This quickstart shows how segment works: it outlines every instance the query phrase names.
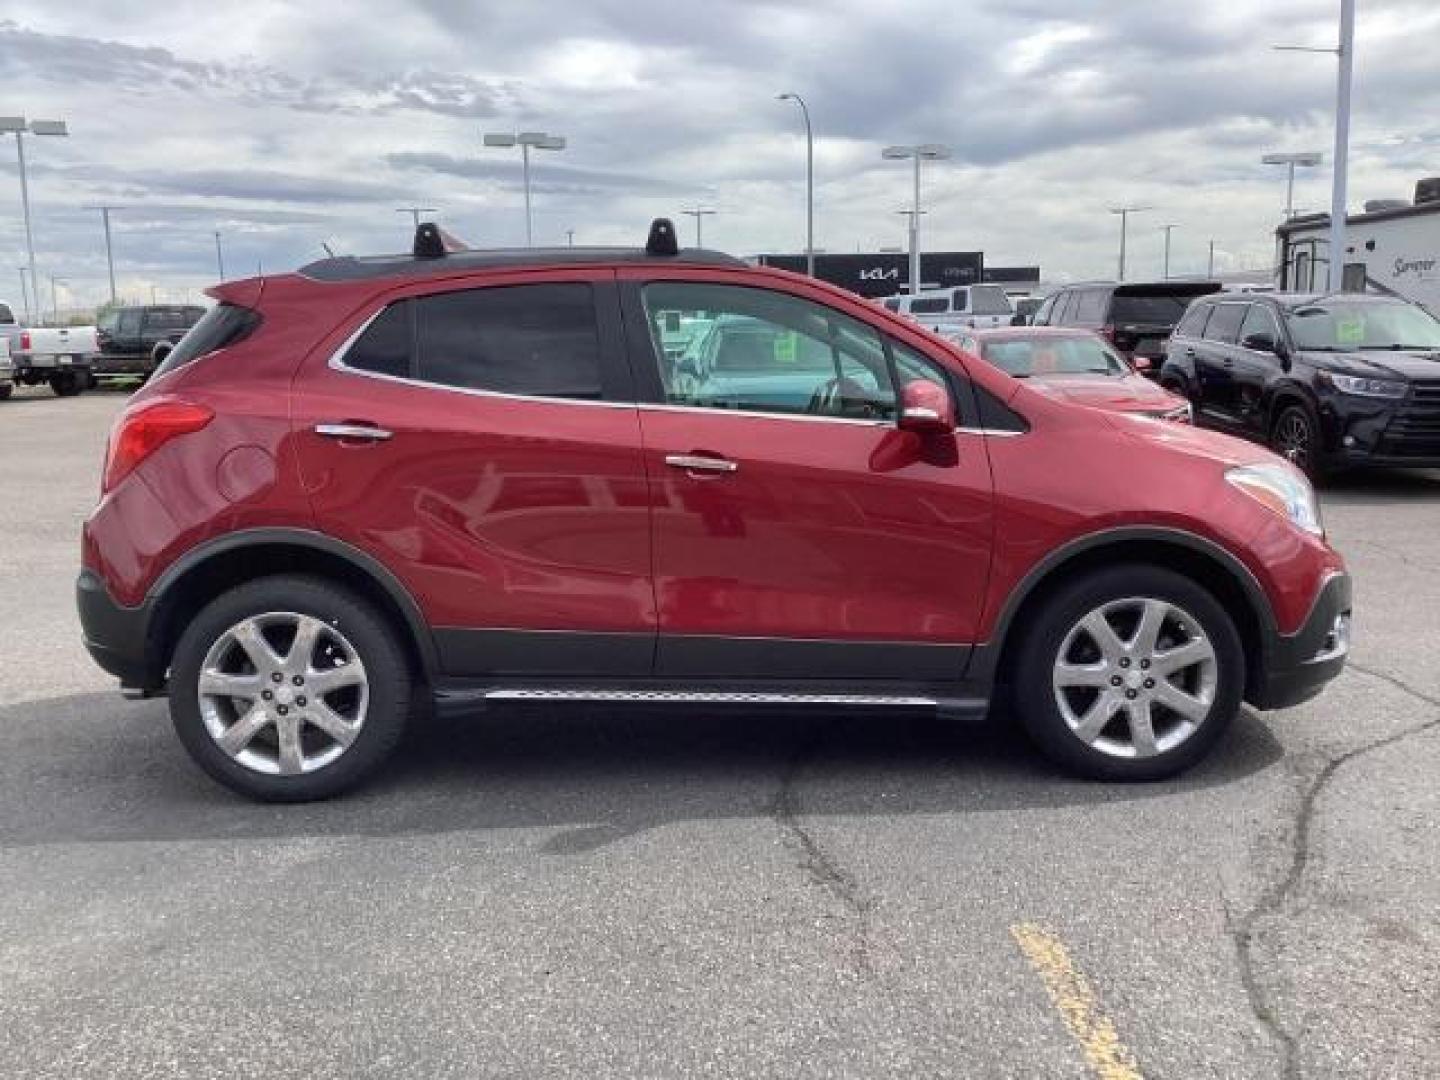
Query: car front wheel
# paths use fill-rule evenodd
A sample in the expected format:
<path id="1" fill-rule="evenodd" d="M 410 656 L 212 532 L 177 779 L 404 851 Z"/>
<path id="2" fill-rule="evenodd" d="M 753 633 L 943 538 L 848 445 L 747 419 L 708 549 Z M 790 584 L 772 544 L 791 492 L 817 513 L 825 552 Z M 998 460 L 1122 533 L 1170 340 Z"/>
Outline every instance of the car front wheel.
<path id="1" fill-rule="evenodd" d="M 170 694 L 172 720 L 180 740 L 197 763 L 216 780 L 242 794 L 259 800 L 293 802 L 328 798 L 360 783 L 388 757 L 402 735 L 411 707 L 411 680 L 403 651 L 394 631 L 372 606 L 348 591 L 315 577 L 279 576 L 256 580 L 221 595 L 200 612 L 181 635 L 172 664 Z"/>
<path id="2" fill-rule="evenodd" d="M 1300 405 L 1289 405 L 1281 411 L 1274 421 L 1271 437 L 1271 449 L 1311 476 L 1316 478 L 1323 471 L 1320 456 L 1318 425 L 1309 410 Z"/>
<path id="3" fill-rule="evenodd" d="M 1022 641 L 1013 678 L 1021 720 L 1044 754 L 1083 777 L 1104 780 L 1156 780 L 1177 774 L 1201 759 L 1238 713 L 1245 679 L 1243 647 L 1232 619 L 1209 592 L 1182 575 L 1152 565 L 1119 566 L 1089 573 L 1061 587 L 1037 614 Z"/>

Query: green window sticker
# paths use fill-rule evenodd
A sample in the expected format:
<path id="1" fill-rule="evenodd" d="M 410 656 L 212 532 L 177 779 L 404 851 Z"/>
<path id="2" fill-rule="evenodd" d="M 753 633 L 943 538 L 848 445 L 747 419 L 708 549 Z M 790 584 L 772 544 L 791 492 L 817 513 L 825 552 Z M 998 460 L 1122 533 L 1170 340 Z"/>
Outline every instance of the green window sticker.
<path id="1" fill-rule="evenodd" d="M 1365 324 L 1363 316 L 1353 315 L 1336 320 L 1336 343 L 1344 345 L 1355 345 L 1362 344 L 1365 340 Z"/>
<path id="2" fill-rule="evenodd" d="M 775 336 L 773 340 L 773 350 L 776 363 L 782 365 L 794 365 L 797 360 L 797 335 L 795 331 L 789 331 Z"/>

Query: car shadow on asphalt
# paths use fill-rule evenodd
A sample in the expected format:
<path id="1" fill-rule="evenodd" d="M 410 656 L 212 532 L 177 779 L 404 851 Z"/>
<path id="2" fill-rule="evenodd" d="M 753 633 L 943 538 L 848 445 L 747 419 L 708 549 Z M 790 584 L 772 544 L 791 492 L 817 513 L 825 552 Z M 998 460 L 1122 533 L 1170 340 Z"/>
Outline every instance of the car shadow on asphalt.
<path id="1" fill-rule="evenodd" d="M 163 702 L 123 702 L 108 694 L 92 694 L 0 708 L 0 847 L 85 842 L 417 835 L 511 828 L 558 828 L 542 849 L 555 855 L 587 851 L 671 822 L 775 816 L 782 800 L 806 816 L 962 814 L 1135 801 L 1235 783 L 1277 762 L 1283 750 L 1265 722 L 1246 710 L 1210 758 L 1176 781 L 1132 785 L 1090 783 L 1061 776 L 1037 755 L 1013 724 L 1000 719 L 958 721 L 924 713 L 677 710 L 672 707 L 613 708 L 516 706 L 465 719 L 428 719 L 414 726 L 387 767 L 360 791 L 326 803 L 284 806 L 253 804 L 215 785 L 188 761 L 170 729 Z"/>
<path id="2" fill-rule="evenodd" d="M 1398 502 L 1419 502 L 1440 501 L 1440 469 L 1423 469 L 1405 470 L 1356 471 L 1344 472 L 1325 478 L 1319 487 L 1322 504 L 1363 506 L 1370 505 L 1392 505 Z"/>

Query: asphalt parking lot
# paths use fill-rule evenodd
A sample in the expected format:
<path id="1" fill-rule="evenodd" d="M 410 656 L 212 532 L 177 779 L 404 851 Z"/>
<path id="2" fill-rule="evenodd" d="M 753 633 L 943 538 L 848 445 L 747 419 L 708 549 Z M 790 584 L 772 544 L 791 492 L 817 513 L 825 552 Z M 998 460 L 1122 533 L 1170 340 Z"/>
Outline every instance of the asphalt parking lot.
<path id="1" fill-rule="evenodd" d="M 1320 700 L 1281 714 L 1246 714 L 1216 755 L 1181 782 L 1110 788 L 1058 778 L 1001 722 L 959 725 L 919 716 L 518 710 L 415 730 L 394 767 L 358 795 L 321 806 L 252 806 L 209 783 L 182 755 L 160 702 L 125 702 L 82 652 L 72 602 L 79 522 L 95 497 L 105 431 L 125 396 L 103 391 L 67 401 L 26 390 L 0 406 L 0 619 L 5 642 L 0 714 L 0 1077 L 293 1077 L 335 1076 L 1378 1077 L 1440 1074 L 1440 483 L 1440 471 L 1347 478 L 1323 491 L 1327 526 L 1356 575 L 1356 639 L 1353 665 Z"/>

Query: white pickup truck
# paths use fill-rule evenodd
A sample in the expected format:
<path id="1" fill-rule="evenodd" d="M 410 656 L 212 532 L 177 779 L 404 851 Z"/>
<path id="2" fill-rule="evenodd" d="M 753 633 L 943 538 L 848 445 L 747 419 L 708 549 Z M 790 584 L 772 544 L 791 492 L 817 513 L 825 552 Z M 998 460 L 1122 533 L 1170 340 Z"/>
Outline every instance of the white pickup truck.
<path id="1" fill-rule="evenodd" d="M 0 300 L 0 335 L 7 339 L 12 367 L 11 384 L 36 385 L 47 382 L 57 396 L 73 396 L 90 386 L 92 359 L 98 348 L 96 327 L 20 327 L 11 305 Z M 0 397 L 9 395 L 0 390 Z"/>
<path id="2" fill-rule="evenodd" d="M 884 306 L 890 310 L 909 317 L 943 336 L 950 337 L 969 329 L 985 329 L 1011 324 L 1015 310 L 1001 285 L 972 285 L 929 290 L 922 290 L 913 295 L 900 295 L 884 299 Z"/>

